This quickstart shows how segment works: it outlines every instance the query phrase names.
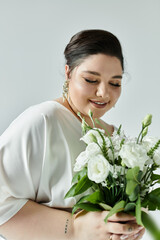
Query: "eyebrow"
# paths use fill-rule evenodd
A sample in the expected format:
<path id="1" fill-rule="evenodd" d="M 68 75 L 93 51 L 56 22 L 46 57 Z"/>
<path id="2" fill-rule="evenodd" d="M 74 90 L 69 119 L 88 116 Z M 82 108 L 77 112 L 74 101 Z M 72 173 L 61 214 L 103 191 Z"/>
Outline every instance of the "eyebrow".
<path id="1" fill-rule="evenodd" d="M 83 71 L 83 72 L 92 74 L 97 76 L 101 76 L 101 74 L 97 72 L 93 71 Z M 116 75 L 111 78 L 116 79 L 118 79 L 116 78 L 122 79 L 122 75 Z"/>

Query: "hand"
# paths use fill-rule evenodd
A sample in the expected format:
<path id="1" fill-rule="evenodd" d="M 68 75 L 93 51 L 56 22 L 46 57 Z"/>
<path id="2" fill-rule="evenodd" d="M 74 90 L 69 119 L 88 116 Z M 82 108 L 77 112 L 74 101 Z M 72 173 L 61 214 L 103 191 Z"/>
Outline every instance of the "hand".
<path id="1" fill-rule="evenodd" d="M 135 217 L 121 212 L 114 215 L 108 219 L 108 229 L 110 226 L 110 230 L 108 231 L 112 232 L 112 235 L 110 239 L 115 240 L 137 240 L 141 239 L 144 234 L 145 230 L 144 227 L 141 226 L 136 223 L 136 221 Z"/>
<path id="2" fill-rule="evenodd" d="M 74 223 L 74 235 L 73 239 L 76 240 L 110 240 L 108 239 L 117 240 L 137 240 L 141 239 L 145 231 L 143 227 L 138 225 L 136 222 L 135 217 L 132 216 L 124 213 L 120 213 L 116 214 L 109 218 L 107 223 L 104 222 L 104 219 L 108 213 L 107 211 L 97 212 L 87 212 L 83 211 L 75 218 Z"/>

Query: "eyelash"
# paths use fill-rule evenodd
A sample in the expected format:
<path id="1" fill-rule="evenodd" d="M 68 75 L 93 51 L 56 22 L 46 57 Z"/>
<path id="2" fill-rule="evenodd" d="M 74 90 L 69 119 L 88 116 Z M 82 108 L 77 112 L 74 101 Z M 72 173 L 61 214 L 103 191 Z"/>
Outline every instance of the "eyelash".
<path id="1" fill-rule="evenodd" d="M 121 87 L 121 85 L 119 84 L 115 84 L 111 83 L 109 84 L 115 87 Z"/>
<path id="2" fill-rule="evenodd" d="M 91 83 L 97 83 L 97 80 L 94 81 L 84 78 L 86 82 Z"/>
<path id="3" fill-rule="evenodd" d="M 86 82 L 90 83 L 94 83 L 92 84 L 97 83 L 97 80 L 94 81 L 84 78 Z M 117 84 L 110 83 L 110 85 L 111 85 L 115 87 L 121 87 L 121 85 Z"/>

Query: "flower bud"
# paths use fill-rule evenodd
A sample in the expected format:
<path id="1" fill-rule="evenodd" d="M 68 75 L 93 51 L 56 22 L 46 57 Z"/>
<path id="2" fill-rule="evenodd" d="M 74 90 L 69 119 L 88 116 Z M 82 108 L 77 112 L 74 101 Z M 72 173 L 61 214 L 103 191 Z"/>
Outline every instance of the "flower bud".
<path id="1" fill-rule="evenodd" d="M 143 131 L 142 132 L 142 137 L 146 136 L 148 132 L 148 127 L 145 127 Z"/>
<path id="2" fill-rule="evenodd" d="M 95 135 L 91 133 L 90 135 L 93 142 L 97 143 L 97 139 Z"/>
<path id="3" fill-rule="evenodd" d="M 142 122 L 142 124 L 143 128 L 144 128 L 150 125 L 152 121 L 152 115 L 150 114 L 148 114 L 144 119 Z"/>

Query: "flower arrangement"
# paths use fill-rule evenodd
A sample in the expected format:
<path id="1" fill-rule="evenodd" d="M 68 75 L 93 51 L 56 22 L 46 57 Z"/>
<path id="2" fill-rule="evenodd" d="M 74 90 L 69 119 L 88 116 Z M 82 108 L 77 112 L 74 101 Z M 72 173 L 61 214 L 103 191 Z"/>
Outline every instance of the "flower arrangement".
<path id="1" fill-rule="evenodd" d="M 95 128 L 95 122 L 100 123 L 97 119 L 93 120 L 91 111 L 89 111 L 89 115 L 93 123 L 93 128 L 86 123 L 84 118 L 82 120 L 83 137 L 80 139 L 87 144 L 85 151 L 81 152 L 77 158 L 75 163 L 74 170 L 76 173 L 72 180 L 72 186 L 64 198 L 73 197 L 79 194 L 80 198 L 73 208 L 72 213 L 79 209 L 83 209 L 87 211 L 97 211 L 108 210 L 109 212 L 104 221 L 107 222 L 107 219 L 114 214 L 122 211 L 134 215 L 138 224 L 143 226 L 148 229 L 154 238 L 156 240 L 160 239 L 160 232 L 151 218 L 144 208 L 153 211 L 157 209 L 160 210 L 160 188 L 155 188 L 160 182 L 160 175 L 155 172 L 160 166 L 160 139 L 147 136 L 148 128 L 152 121 L 152 115 L 148 114 L 142 122 L 142 128 L 138 137 L 134 138 L 126 137 L 120 126 L 118 129 L 115 129 L 112 136 L 109 135 L 106 129 Z"/>

